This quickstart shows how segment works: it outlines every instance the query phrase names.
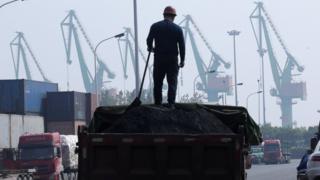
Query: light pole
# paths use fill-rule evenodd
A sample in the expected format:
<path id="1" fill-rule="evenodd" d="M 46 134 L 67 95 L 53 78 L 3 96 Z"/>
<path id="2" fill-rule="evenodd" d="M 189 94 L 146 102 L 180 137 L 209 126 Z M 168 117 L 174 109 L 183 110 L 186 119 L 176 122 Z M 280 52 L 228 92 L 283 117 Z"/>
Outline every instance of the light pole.
<path id="1" fill-rule="evenodd" d="M 248 101 L 250 97 L 256 94 L 259 94 L 263 92 L 264 91 L 256 91 L 258 92 L 254 92 L 248 95 L 246 99 L 246 107 L 248 110 Z"/>
<path id="2" fill-rule="evenodd" d="M 136 88 L 136 96 L 138 96 L 139 92 L 140 82 L 139 67 L 139 63 L 138 40 L 138 25 L 137 8 L 137 0 L 135 0 L 133 1 L 134 11 L 134 33 L 135 39 L 134 37 L 135 43 L 135 74 L 135 78 L 136 84 L 135 82 Z"/>
<path id="3" fill-rule="evenodd" d="M 244 84 L 241 82 L 239 83 L 228 86 L 228 88 L 235 86 L 236 89 L 238 87 L 236 86 L 241 86 Z M 227 94 L 226 91 L 224 96 L 225 100 L 224 98 L 225 104 L 227 104 L 227 98 L 226 100 L 227 96 Z"/>
<path id="4" fill-rule="evenodd" d="M 20 1 L 18 0 L 12 0 L 10 1 L 5 3 L 1 5 L 0 4 L 0 8 L 4 7 L 4 6 L 8 5 L 17 1 Z M 25 0 L 20 0 L 23 1 Z"/>
<path id="5" fill-rule="evenodd" d="M 237 75 L 236 60 L 236 35 L 237 37 L 240 33 L 240 31 L 234 30 L 230 31 L 227 33 L 231 36 L 233 36 L 233 41 L 234 57 L 234 72 L 235 80 L 235 84 L 237 84 Z M 235 86 L 235 105 L 238 106 L 238 95 L 237 86 Z"/>
<path id="6" fill-rule="evenodd" d="M 97 55 L 96 51 L 97 53 L 97 48 L 104 42 L 113 38 L 119 38 L 125 35 L 123 34 L 125 33 L 121 33 L 116 35 L 102 40 L 95 46 L 94 51 L 94 76 L 95 90 L 97 98 L 97 106 L 99 106 L 99 96 L 98 92 L 97 77 Z"/>
<path id="7" fill-rule="evenodd" d="M 194 79 L 193 86 L 194 90 L 193 88 L 193 94 L 195 94 L 196 89 L 195 85 L 196 87 L 196 80 L 199 76 L 200 78 L 200 75 L 203 75 L 216 72 L 215 70 L 209 70 L 211 71 L 207 71 L 203 73 L 198 74 Z"/>

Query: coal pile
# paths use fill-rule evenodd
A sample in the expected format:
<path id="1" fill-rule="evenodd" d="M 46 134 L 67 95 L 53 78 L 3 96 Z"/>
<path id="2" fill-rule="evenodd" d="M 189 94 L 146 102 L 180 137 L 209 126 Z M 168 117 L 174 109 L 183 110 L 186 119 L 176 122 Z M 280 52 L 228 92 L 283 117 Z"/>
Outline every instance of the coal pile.
<path id="1" fill-rule="evenodd" d="M 224 124 L 211 112 L 203 108 L 197 106 L 195 107 L 189 107 L 181 106 L 177 105 L 175 109 L 173 110 L 160 106 L 145 105 L 143 106 L 136 107 L 124 113 L 107 128 L 102 131 L 104 133 L 161 133 L 197 134 L 220 133 L 234 133 Z"/>

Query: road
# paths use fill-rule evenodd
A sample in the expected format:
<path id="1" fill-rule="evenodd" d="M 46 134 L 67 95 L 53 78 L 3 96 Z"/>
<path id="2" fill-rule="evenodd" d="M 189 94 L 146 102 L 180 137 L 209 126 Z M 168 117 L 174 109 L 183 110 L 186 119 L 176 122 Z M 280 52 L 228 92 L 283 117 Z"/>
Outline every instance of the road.
<path id="1" fill-rule="evenodd" d="M 295 180 L 296 178 L 296 168 L 300 160 L 291 160 L 291 164 L 286 164 L 266 165 L 263 164 L 259 165 L 253 165 L 251 169 L 247 170 L 248 174 L 248 179 L 246 180 Z M 7 178 L 4 180 L 14 180 L 17 178 Z"/>
<path id="2" fill-rule="evenodd" d="M 294 160 L 296 159 L 290 161 L 292 162 L 289 164 L 266 165 L 253 165 L 252 168 L 247 171 L 248 173 L 248 179 L 246 180 L 295 180 L 296 178 L 296 168 L 299 163 L 300 160 Z"/>

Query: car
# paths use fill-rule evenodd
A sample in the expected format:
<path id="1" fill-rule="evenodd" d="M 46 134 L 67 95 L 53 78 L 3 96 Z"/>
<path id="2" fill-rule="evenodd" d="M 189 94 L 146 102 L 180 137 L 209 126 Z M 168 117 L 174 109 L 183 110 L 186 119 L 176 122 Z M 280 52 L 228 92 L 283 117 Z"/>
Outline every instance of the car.
<path id="1" fill-rule="evenodd" d="M 262 146 L 252 146 L 251 149 L 251 154 L 252 160 L 251 158 L 252 164 L 259 164 L 263 162 L 263 150 Z"/>
<path id="2" fill-rule="evenodd" d="M 319 140 L 312 154 L 309 156 L 307 164 L 307 168 L 306 173 L 308 177 L 309 180 L 313 180 L 319 178 L 320 178 L 320 142 Z"/>

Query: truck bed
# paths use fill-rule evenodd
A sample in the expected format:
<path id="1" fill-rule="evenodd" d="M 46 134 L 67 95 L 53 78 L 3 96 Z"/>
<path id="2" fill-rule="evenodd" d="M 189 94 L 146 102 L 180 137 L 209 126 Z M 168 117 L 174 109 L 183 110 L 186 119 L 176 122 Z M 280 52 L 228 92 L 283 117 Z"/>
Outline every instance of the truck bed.
<path id="1" fill-rule="evenodd" d="M 243 154 L 242 150 L 243 142 L 243 136 L 236 134 L 201 134 L 197 135 L 181 134 L 109 134 L 80 132 L 79 135 L 79 172 L 78 176 L 79 180 L 87 180 L 91 179 L 98 180 L 131 180 L 135 179 L 140 180 L 221 180 L 241 180 L 244 176 Z"/>

